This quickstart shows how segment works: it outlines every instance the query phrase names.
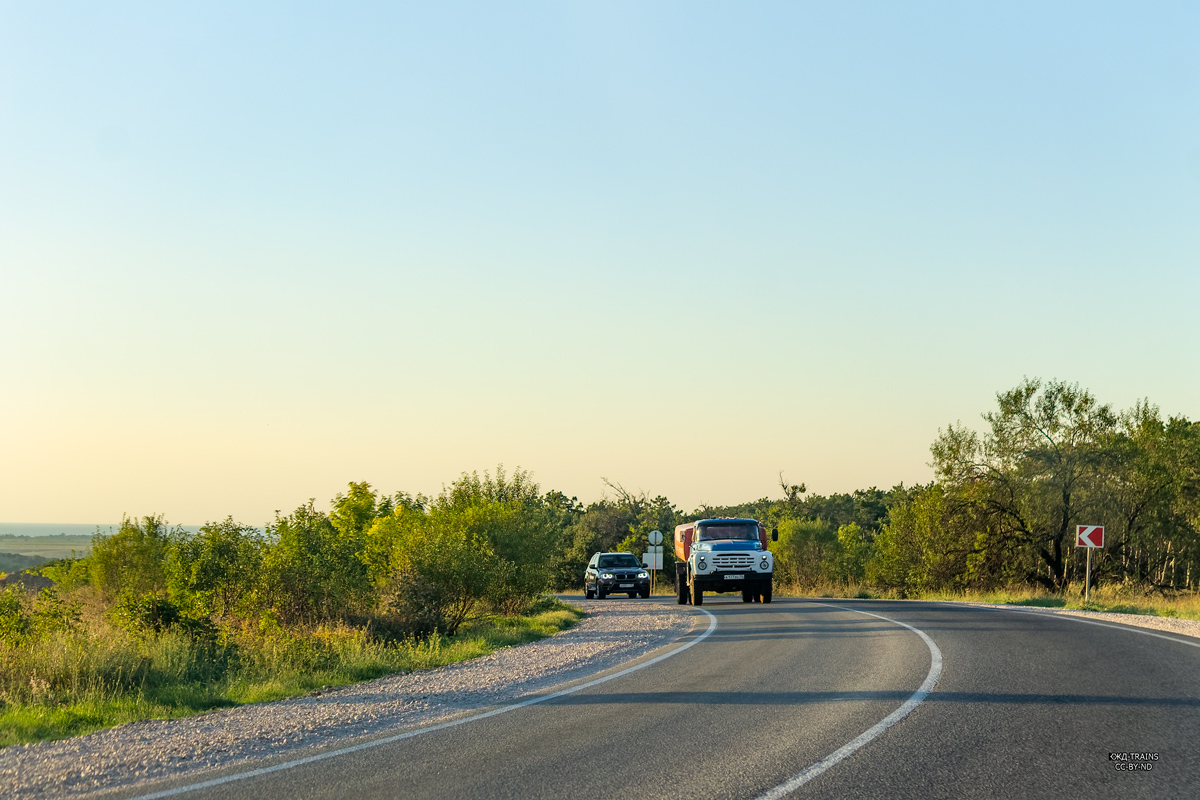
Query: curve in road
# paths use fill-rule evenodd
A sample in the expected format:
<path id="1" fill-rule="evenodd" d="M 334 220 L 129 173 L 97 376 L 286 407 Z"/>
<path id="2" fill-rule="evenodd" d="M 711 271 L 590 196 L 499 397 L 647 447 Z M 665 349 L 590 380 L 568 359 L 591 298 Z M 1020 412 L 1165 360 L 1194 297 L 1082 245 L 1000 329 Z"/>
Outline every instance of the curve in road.
<path id="1" fill-rule="evenodd" d="M 166 797 L 186 789 L 196 798 L 342 797 L 591 798 L 689 797 L 737 800 L 790 795 L 827 798 L 1200 797 L 1200 672 L 1196 641 L 1078 618 L 919 602 L 846 600 L 835 605 L 782 597 L 771 605 L 707 602 L 708 631 L 670 654 L 571 689 L 441 726 L 411 732 L 216 782 L 188 785 L 186 776 L 148 797 Z M 1120 753 L 1153 755 L 1149 770 L 1126 770 Z"/>

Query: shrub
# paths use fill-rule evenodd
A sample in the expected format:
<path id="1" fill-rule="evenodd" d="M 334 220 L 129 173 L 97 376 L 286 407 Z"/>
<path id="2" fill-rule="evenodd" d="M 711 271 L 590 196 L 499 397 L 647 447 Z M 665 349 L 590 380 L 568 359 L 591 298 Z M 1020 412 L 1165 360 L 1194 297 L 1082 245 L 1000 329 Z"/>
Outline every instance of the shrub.
<path id="1" fill-rule="evenodd" d="M 359 556 L 362 544 L 360 535 L 340 533 L 324 513 L 317 511 L 311 501 L 288 516 L 278 517 L 268 531 L 276 540 L 265 549 L 262 566 L 264 590 L 274 611 L 285 621 L 311 623 L 345 618 L 349 614 L 369 606 L 372 588 L 366 566 Z"/>
<path id="2" fill-rule="evenodd" d="M 231 517 L 220 523 L 206 523 L 195 536 L 181 536 L 172 541 L 167 564 L 167 582 L 169 594 L 173 601 L 196 616 L 215 614 L 220 617 L 228 616 L 253 602 L 261 574 L 264 545 L 257 528 L 237 524 Z"/>
<path id="3" fill-rule="evenodd" d="M 165 589 L 165 568 L 168 546 L 172 533 L 182 533 L 181 529 L 169 531 L 163 516 L 145 516 L 140 522 L 125 517 L 116 534 L 107 535 L 97 532 L 93 537 L 93 551 L 88 563 L 93 583 L 108 600 L 127 593 L 137 596 Z"/>
<path id="4" fill-rule="evenodd" d="M 24 608 L 24 591 L 18 586 L 9 586 L 0 590 L 0 641 L 7 643 L 15 643 L 20 641 L 24 638 L 30 627 L 30 619 Z"/>

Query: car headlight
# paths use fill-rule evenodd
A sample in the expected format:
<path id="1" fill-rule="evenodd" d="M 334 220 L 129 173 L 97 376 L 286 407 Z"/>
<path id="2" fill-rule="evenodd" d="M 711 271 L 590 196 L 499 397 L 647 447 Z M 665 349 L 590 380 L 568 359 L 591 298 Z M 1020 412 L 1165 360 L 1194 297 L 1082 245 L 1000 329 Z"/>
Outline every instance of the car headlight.
<path id="1" fill-rule="evenodd" d="M 642 571 L 638 573 L 637 577 L 641 579 L 644 579 L 649 577 L 648 573 L 646 571 Z"/>
<path id="2" fill-rule="evenodd" d="M 609 573 L 605 572 L 607 573 L 602 573 L 600 577 L 607 580 L 613 578 L 613 577 L 612 573 Z"/>

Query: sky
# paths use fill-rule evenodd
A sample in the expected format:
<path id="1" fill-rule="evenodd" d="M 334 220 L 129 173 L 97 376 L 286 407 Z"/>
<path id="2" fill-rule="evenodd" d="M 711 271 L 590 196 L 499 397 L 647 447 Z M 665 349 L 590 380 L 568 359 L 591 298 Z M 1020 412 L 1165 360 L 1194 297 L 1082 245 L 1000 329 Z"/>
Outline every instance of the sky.
<path id="1" fill-rule="evenodd" d="M 352 480 L 386 491 L 435 493 L 464 471 L 526 468 L 542 486 L 594 502 L 611 482 L 692 508 L 779 495 L 779 474 L 820 494 L 931 480 L 929 445 L 949 422 L 981 426 L 980 415 L 1026 376 L 1076 382 L 1119 409 L 1147 397 L 1165 413 L 1200 418 L 1200 7 L 1190 3 L 429 3 L 0 3 L 0 522 L 104 523 L 157 512 L 182 525 L 226 518 L 258 526 L 314 497 L 322 507 Z"/>

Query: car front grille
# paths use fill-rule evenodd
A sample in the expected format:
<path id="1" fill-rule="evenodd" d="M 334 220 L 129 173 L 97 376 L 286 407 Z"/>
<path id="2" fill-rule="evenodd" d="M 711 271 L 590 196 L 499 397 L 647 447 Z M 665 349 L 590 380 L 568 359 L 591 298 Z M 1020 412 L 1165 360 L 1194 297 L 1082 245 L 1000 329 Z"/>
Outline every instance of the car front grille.
<path id="1" fill-rule="evenodd" d="M 750 569 L 753 565 L 754 559 L 752 556 L 744 554 L 718 554 L 712 556 L 712 560 L 714 568 L 719 569 Z"/>
<path id="2" fill-rule="evenodd" d="M 637 573 L 635 572 L 626 573 L 622 572 L 613 572 L 614 580 L 632 580 L 637 578 Z"/>

